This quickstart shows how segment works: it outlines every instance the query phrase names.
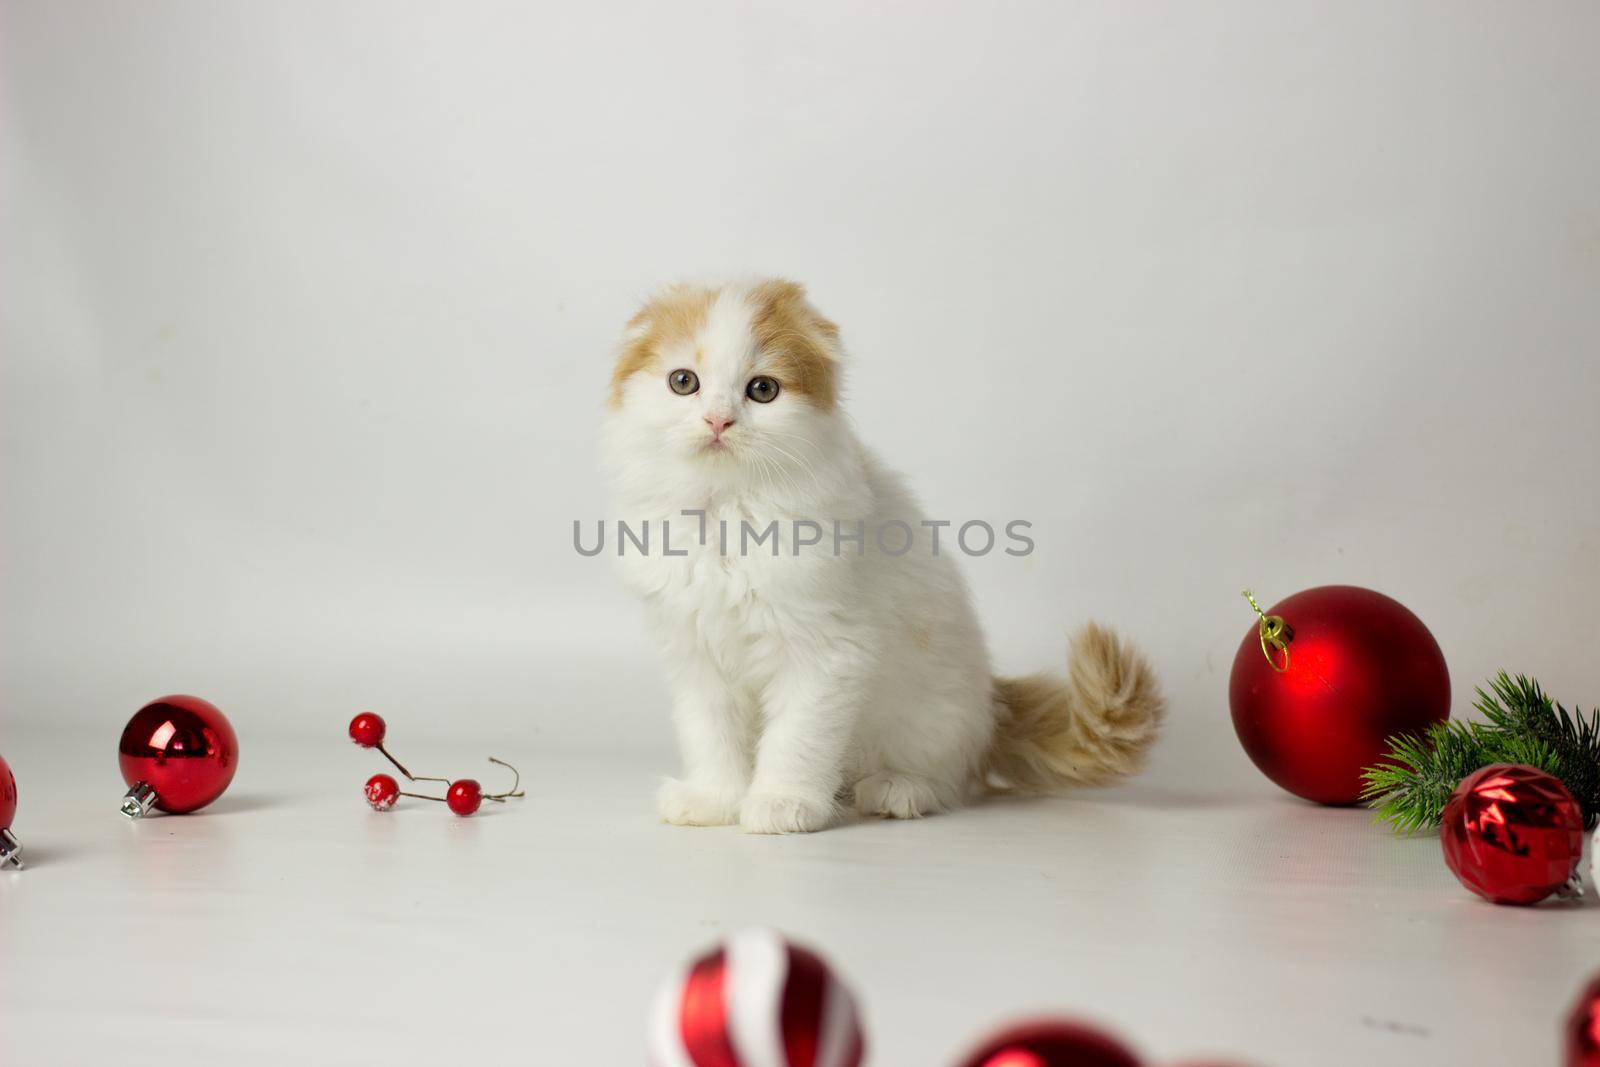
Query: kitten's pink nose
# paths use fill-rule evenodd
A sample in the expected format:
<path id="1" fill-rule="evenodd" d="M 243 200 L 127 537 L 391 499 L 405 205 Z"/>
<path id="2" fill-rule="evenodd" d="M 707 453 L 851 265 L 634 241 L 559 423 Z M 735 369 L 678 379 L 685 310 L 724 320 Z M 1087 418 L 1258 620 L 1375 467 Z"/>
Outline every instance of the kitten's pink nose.
<path id="1" fill-rule="evenodd" d="M 706 415 L 703 420 L 711 427 L 714 440 L 719 440 L 725 429 L 734 423 L 735 419 L 722 415 Z"/>

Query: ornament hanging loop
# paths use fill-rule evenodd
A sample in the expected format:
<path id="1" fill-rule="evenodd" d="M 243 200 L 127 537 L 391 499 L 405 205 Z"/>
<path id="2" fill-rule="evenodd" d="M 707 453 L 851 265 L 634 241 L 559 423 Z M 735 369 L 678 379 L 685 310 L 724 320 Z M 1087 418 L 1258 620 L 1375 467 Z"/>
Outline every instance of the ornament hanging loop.
<path id="1" fill-rule="evenodd" d="M 1257 602 L 1251 590 L 1246 589 L 1241 592 L 1259 618 L 1258 633 L 1263 654 L 1274 670 L 1279 673 L 1287 672 L 1289 665 L 1289 644 L 1294 638 L 1293 630 L 1281 616 L 1267 615 Z M 1275 656 L 1274 652 L 1281 653 L 1281 661 Z"/>

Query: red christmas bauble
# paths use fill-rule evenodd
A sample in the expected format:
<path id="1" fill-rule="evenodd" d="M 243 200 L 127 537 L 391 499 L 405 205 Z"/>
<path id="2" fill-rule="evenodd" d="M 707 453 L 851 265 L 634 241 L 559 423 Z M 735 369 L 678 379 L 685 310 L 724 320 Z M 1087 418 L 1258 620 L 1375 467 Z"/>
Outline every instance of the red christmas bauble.
<path id="1" fill-rule="evenodd" d="M 1566 1028 L 1565 1067 L 1600 1067 L 1600 976 L 1596 976 L 1582 991 L 1569 1016 Z"/>
<path id="2" fill-rule="evenodd" d="M 450 810 L 459 816 L 470 816 L 480 809 L 483 798 L 480 782 L 471 779 L 463 779 L 451 783 L 447 791 L 446 802 Z"/>
<path id="3" fill-rule="evenodd" d="M 386 724 L 382 717 L 372 712 L 364 712 L 357 715 L 351 720 L 348 730 L 351 740 L 359 746 L 369 748 L 381 745 L 386 737 Z"/>
<path id="4" fill-rule="evenodd" d="M 1040 1020 L 1012 1027 L 991 1038 L 959 1062 L 964 1067 L 1139 1067 L 1139 1060 L 1121 1043 L 1098 1029 L 1068 1020 Z"/>
<path id="5" fill-rule="evenodd" d="M 370 806 L 379 811 L 388 811 L 394 806 L 400 795 L 399 783 L 390 775 L 379 773 L 369 778 L 364 787 L 364 794 Z"/>
<path id="6" fill-rule="evenodd" d="M 119 745 L 119 762 L 122 775 L 130 788 L 121 809 L 131 817 L 139 817 L 152 806 L 173 814 L 192 812 L 219 798 L 233 778 L 237 767 L 238 745 L 233 728 L 221 711 L 209 702 L 193 696 L 175 695 L 158 699 L 136 712 L 123 731 Z"/>
<path id="7" fill-rule="evenodd" d="M 14 776 L 7 762 L 0 755 L 0 829 L 9 829 L 15 816 L 17 804 L 17 791 Z"/>
<path id="8" fill-rule="evenodd" d="M 1492 764 L 1461 780 L 1445 806 L 1439 836 L 1447 865 L 1466 888 L 1495 903 L 1524 905 L 1535 903 L 1564 888 L 1577 874 L 1583 847 L 1583 817 L 1580 807 L 1559 778 L 1532 767 L 1518 764 Z"/>
<path id="9" fill-rule="evenodd" d="M 1325 586 L 1299 592 L 1266 611 L 1267 620 L 1283 620 L 1282 648 L 1266 644 L 1260 627 L 1253 627 L 1240 644 L 1230 675 L 1229 699 L 1235 731 L 1255 766 L 1281 787 L 1303 798 L 1325 804 L 1353 804 L 1360 799 L 1363 769 L 1381 760 L 1389 737 L 1399 733 L 1418 732 L 1449 717 L 1450 683 L 1444 656 L 1425 624 L 1399 602 L 1372 590 L 1351 586 Z"/>
<path id="10" fill-rule="evenodd" d="M 819 956 L 767 929 L 753 929 L 738 933 L 704 955 L 689 962 L 667 981 L 656 998 L 650 1022 L 648 1046 L 651 1067 L 751 1067 L 780 1064 L 784 1067 L 860 1067 L 866 1046 L 854 997 Z"/>
<path id="11" fill-rule="evenodd" d="M 17 809 L 17 790 L 13 773 L 4 758 L 0 755 L 0 870 L 9 865 L 19 869 L 24 866 L 20 856 L 21 846 L 10 830 Z"/>

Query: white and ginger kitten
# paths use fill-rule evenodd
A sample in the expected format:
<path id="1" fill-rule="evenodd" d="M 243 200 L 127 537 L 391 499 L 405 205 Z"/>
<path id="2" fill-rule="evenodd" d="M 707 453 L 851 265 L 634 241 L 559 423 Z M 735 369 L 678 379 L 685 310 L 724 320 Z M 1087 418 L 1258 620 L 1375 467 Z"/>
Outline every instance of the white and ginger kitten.
<path id="1" fill-rule="evenodd" d="M 1165 711 L 1156 680 L 1143 658 L 1109 631 L 1090 624 L 1071 643 L 1067 677 L 994 678 L 984 636 L 947 537 L 937 554 L 908 488 L 860 441 L 838 402 L 843 357 L 837 328 L 810 305 L 800 285 L 773 280 L 717 287 L 675 286 L 654 297 L 630 321 L 617 356 L 603 438 L 623 520 L 636 532 L 648 521 L 655 538 L 647 553 L 618 541 L 620 571 L 645 602 L 669 672 L 684 775 L 663 783 L 657 805 L 666 822 L 696 825 L 733 824 L 755 833 L 809 832 L 830 826 L 847 800 L 863 815 L 911 818 L 958 807 L 987 789 L 1046 791 L 1108 781 L 1140 769 Z M 904 522 L 916 533 L 913 549 L 897 555 L 881 550 L 871 530 Z M 742 545 L 743 523 L 760 535 L 776 519 L 778 540 Z M 898 524 L 883 537 L 893 552 L 906 541 Z"/>

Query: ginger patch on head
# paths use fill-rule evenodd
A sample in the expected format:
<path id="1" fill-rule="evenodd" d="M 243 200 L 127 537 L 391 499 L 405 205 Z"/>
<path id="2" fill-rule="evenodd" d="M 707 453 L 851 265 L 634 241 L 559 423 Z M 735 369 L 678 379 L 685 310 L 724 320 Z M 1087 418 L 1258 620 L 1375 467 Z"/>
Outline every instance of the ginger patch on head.
<path id="1" fill-rule="evenodd" d="M 705 344 L 728 343 L 705 340 L 713 318 L 735 308 L 749 313 L 749 341 L 768 372 L 778 379 L 781 388 L 825 411 L 836 406 L 839 366 L 839 329 L 811 307 L 800 284 L 775 278 L 746 287 L 672 286 L 646 303 L 630 321 L 615 362 L 610 389 L 610 404 L 619 407 L 624 383 L 635 374 L 646 372 L 665 374 L 671 368 L 661 365 L 663 351 L 679 346 L 695 346 L 684 360 L 700 367 L 708 357 Z"/>
<path id="2" fill-rule="evenodd" d="M 704 327 L 717 294 L 716 290 L 707 287 L 679 285 L 670 288 L 648 301 L 629 322 L 622 347 L 618 353 L 611 381 L 610 402 L 613 407 L 620 404 L 623 383 L 634 374 L 651 369 L 657 362 L 661 346 L 692 341 Z"/>
<path id="3" fill-rule="evenodd" d="M 826 410 L 834 407 L 837 396 L 839 327 L 812 309 L 801 285 L 787 280 L 771 280 L 758 285 L 749 293 L 753 309 L 752 332 L 757 348 L 764 354 L 783 388 L 807 397 L 818 407 Z"/>

